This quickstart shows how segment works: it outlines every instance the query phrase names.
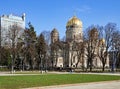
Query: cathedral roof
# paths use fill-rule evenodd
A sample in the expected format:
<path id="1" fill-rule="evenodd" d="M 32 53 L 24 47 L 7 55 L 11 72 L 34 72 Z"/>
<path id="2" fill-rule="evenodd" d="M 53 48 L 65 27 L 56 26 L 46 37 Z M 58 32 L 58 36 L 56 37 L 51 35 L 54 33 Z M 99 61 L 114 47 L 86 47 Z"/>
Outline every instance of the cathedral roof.
<path id="1" fill-rule="evenodd" d="M 78 18 L 75 16 L 74 16 L 67 22 L 66 27 L 74 25 L 78 25 L 78 26 L 82 27 L 82 21 Z"/>
<path id="2" fill-rule="evenodd" d="M 52 33 L 58 33 L 57 29 L 55 27 L 52 31 Z"/>

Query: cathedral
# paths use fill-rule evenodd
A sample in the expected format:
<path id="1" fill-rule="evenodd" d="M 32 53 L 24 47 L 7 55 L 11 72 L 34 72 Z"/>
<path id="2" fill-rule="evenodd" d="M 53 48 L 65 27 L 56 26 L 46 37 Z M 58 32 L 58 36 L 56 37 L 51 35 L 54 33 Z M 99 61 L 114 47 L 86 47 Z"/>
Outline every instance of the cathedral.
<path id="1" fill-rule="evenodd" d="M 59 32 L 54 28 L 51 33 L 51 53 L 52 65 L 53 67 L 66 68 L 82 68 L 82 67 L 86 68 L 87 66 L 87 56 L 86 58 L 87 50 L 86 52 L 87 48 L 85 47 L 83 47 L 83 35 L 82 26 L 83 28 L 82 21 L 80 19 L 75 16 L 73 16 L 73 17 L 69 19 L 66 25 L 66 40 L 64 41 L 60 41 L 59 38 Z M 100 57 L 95 56 L 92 63 L 93 67 L 97 68 L 102 67 L 102 63 L 100 59 L 98 58 Z M 97 44 L 99 44 L 94 46 L 96 46 L 96 47 L 95 51 L 96 50 L 98 49 L 98 45 L 100 45 L 102 42 L 104 45 L 104 39 L 100 39 Z M 105 66 L 108 67 L 109 67 L 109 59 L 108 59 Z M 95 33 L 92 35 L 94 36 L 97 34 Z M 96 52 L 97 54 L 97 51 Z"/>

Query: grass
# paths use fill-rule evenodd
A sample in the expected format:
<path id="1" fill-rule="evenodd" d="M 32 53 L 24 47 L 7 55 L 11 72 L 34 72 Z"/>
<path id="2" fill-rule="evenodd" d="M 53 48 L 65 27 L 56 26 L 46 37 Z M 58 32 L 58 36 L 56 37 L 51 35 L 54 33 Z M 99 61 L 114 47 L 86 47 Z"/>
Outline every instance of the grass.
<path id="1" fill-rule="evenodd" d="M 92 82 L 107 81 L 116 80 L 120 80 L 120 76 L 104 75 L 100 75 L 84 74 L 44 74 L 42 75 L 29 75 L 25 76 L 27 75 L 19 76 L 0 76 L 0 89 L 17 89 L 31 87 L 45 86 L 56 85 L 68 84 L 81 83 Z"/>

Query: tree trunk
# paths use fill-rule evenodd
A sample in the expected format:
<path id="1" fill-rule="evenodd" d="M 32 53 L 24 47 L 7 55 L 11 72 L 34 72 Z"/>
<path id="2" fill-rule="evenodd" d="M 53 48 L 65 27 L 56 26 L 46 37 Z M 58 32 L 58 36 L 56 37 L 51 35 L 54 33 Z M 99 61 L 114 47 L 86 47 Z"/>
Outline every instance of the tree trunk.
<path id="1" fill-rule="evenodd" d="M 89 67 L 89 60 L 87 60 L 87 65 L 86 72 Z"/>
<path id="2" fill-rule="evenodd" d="M 53 69 L 53 58 L 51 62 L 52 62 L 52 71 Z"/>
<path id="3" fill-rule="evenodd" d="M 92 59 L 90 59 L 90 72 L 92 72 Z"/>
<path id="4" fill-rule="evenodd" d="M 92 72 L 92 66 L 90 64 L 90 72 Z"/>
<path id="5" fill-rule="evenodd" d="M 38 68 L 40 72 L 41 65 L 40 61 L 41 63 L 40 55 L 38 55 L 39 59 L 38 64 Z"/>
<path id="6" fill-rule="evenodd" d="M 103 63 L 103 67 L 102 70 L 104 73 L 105 67 L 105 63 Z"/>

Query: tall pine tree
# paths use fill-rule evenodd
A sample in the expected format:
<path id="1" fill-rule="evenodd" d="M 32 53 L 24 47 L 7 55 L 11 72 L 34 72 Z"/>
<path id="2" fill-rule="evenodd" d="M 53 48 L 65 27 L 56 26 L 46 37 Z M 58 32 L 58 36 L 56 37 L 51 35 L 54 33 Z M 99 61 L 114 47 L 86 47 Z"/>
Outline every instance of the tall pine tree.
<path id="1" fill-rule="evenodd" d="M 39 59 L 38 61 L 39 69 L 41 69 L 42 72 L 42 68 L 46 67 L 45 66 L 45 62 L 46 62 L 45 58 L 46 54 L 46 45 L 44 37 L 41 33 L 37 40 L 37 46 L 36 44 L 37 48 L 36 46 L 37 50 L 37 51 Z"/>

